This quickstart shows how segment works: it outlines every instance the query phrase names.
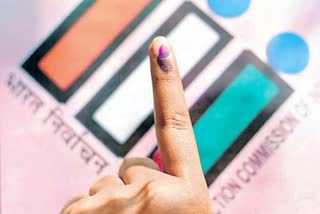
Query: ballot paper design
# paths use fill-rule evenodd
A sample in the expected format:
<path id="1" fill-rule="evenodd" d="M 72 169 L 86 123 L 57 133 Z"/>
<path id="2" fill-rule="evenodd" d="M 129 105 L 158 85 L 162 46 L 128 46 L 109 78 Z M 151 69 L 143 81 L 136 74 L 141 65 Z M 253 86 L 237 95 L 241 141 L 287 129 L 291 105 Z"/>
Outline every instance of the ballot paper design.
<path id="1" fill-rule="evenodd" d="M 30 0 L 26 1 L 4 0 L 0 4 L 1 12 L 0 45 L 2 52 L 0 59 L 0 93 L 1 97 L 0 114 L 0 190 L 0 213 L 14 213 L 55 214 L 60 212 L 64 203 L 76 195 L 87 192 L 89 187 L 102 176 L 117 176 L 123 157 L 148 156 L 156 146 L 156 135 L 151 115 L 153 111 L 149 66 L 147 62 L 148 44 L 153 36 L 163 35 L 169 37 L 175 49 L 185 90 L 186 102 L 190 110 L 201 161 L 201 166 L 206 178 L 215 214 L 251 213 L 272 214 L 299 214 L 320 213 L 320 174 L 316 164 L 320 162 L 319 126 L 320 122 L 320 55 L 319 0 L 246 1 L 249 7 L 238 17 L 226 18 L 219 14 L 209 0 L 172 1 L 146 0 L 121 1 L 117 0 L 92 0 L 52 1 Z M 277 68 L 270 59 L 270 43 L 286 33 L 297 35 L 310 51 L 301 54 L 301 46 L 286 40 L 275 48 L 275 60 L 291 64 L 299 64 L 307 59 L 308 63 L 305 68 L 296 73 L 289 73 Z M 235 9 L 235 1 L 217 1 L 223 10 Z M 292 63 L 292 55 L 297 56 L 296 63 Z M 185 48 L 194 53 L 186 54 Z M 267 65 L 268 60 L 273 68 Z"/>

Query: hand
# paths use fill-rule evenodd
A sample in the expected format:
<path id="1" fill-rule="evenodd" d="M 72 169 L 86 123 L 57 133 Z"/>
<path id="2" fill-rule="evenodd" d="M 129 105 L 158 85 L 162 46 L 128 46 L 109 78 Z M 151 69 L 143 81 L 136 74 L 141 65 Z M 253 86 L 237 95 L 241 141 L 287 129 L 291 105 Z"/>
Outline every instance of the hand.
<path id="1" fill-rule="evenodd" d="M 156 37 L 150 45 L 149 51 L 153 86 L 155 115 L 155 124 L 158 144 L 165 173 L 161 172 L 158 166 L 153 160 L 146 158 L 128 158 L 123 161 L 119 171 L 119 177 L 107 176 L 97 181 L 91 188 L 88 195 L 79 196 L 67 203 L 61 214 L 83 214 L 87 213 L 94 214 L 120 214 L 124 213 L 133 214 L 143 213 L 150 214 L 195 214 L 211 214 L 211 204 L 206 184 L 201 167 L 191 121 L 185 101 L 183 88 L 177 65 L 172 47 L 164 37 Z"/>

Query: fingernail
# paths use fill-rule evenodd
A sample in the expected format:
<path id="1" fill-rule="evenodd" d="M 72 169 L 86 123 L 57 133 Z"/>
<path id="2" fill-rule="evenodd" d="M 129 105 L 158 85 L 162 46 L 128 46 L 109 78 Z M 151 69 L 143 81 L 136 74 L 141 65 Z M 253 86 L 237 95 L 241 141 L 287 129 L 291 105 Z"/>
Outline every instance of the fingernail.
<path id="1" fill-rule="evenodd" d="M 170 56 L 170 51 L 169 47 L 164 44 L 163 44 L 161 45 L 160 46 L 158 52 L 157 62 L 159 66 L 163 71 L 168 72 L 172 70 L 172 65 L 171 60 L 169 56 Z"/>
<path id="2" fill-rule="evenodd" d="M 158 149 L 157 149 L 153 156 L 153 159 L 158 166 L 161 172 L 164 172 L 164 169 L 163 164 L 160 157 L 160 153 Z"/>

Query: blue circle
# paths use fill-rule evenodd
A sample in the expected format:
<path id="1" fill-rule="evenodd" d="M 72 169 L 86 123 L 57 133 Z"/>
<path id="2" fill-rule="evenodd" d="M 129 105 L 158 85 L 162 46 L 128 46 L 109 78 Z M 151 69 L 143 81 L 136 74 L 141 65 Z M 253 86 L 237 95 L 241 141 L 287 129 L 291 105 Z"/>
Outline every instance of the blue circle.
<path id="1" fill-rule="evenodd" d="M 269 63 L 276 69 L 285 73 L 291 74 L 295 74 L 300 72 L 305 69 L 309 62 L 310 53 L 309 52 L 309 48 L 307 44 L 303 38 L 298 35 L 294 33 L 287 32 L 278 35 L 273 38 L 270 42 L 267 49 L 267 55 Z"/>
<path id="2" fill-rule="evenodd" d="M 245 13 L 248 9 L 250 5 L 251 0 L 208 0 L 208 3 L 210 7 L 217 15 L 227 18 L 232 18 L 237 17 Z"/>

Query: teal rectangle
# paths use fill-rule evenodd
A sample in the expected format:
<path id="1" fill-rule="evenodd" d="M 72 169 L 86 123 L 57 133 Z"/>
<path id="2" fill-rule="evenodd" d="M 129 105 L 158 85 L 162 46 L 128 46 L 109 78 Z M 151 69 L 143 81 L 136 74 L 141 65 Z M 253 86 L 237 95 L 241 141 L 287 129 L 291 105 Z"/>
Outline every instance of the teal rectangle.
<path id="1" fill-rule="evenodd" d="M 253 65 L 248 65 L 224 90 L 196 123 L 194 126 L 194 130 L 198 146 L 203 172 L 207 173 L 210 168 L 220 159 L 223 154 L 233 143 L 236 139 L 263 110 L 273 99 L 279 92 L 279 89 L 277 85 L 263 73 Z"/>

